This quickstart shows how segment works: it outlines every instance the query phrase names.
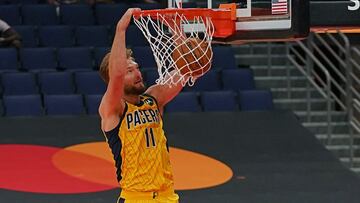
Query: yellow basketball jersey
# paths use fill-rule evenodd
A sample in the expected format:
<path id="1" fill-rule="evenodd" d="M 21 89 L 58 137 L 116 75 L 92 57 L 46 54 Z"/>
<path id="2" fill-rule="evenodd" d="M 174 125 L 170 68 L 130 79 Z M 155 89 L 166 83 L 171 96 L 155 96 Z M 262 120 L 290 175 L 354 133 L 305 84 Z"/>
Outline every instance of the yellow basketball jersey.
<path id="1" fill-rule="evenodd" d="M 114 156 L 115 162 L 117 169 L 118 180 L 123 190 L 144 192 L 149 191 L 165 190 L 173 187 L 173 176 L 169 156 L 166 138 L 164 134 L 162 118 L 159 111 L 156 101 L 153 97 L 146 95 L 140 95 L 140 103 L 136 105 L 126 102 L 125 110 L 118 127 L 111 132 L 105 132 L 107 140 Z"/>

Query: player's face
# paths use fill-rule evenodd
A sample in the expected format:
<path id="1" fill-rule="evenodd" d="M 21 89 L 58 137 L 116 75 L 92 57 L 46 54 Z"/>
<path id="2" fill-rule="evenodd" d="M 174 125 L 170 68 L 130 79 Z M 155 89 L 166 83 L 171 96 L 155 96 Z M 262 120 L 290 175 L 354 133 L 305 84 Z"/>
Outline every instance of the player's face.
<path id="1" fill-rule="evenodd" d="M 144 84 L 141 72 L 140 72 L 138 64 L 135 62 L 133 58 L 129 58 L 127 61 L 128 65 L 127 70 L 127 72 L 124 79 L 125 85 L 124 90 L 125 94 L 132 95 L 139 95 L 145 92 L 146 89 Z"/>

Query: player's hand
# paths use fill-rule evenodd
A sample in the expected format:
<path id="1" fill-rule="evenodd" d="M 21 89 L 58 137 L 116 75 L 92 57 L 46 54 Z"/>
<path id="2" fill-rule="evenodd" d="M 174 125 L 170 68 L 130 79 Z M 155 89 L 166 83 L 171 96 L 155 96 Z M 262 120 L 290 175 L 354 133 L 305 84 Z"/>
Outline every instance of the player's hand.
<path id="1" fill-rule="evenodd" d="M 118 22 L 117 25 L 117 31 L 126 31 L 127 28 L 130 22 L 130 21 L 132 18 L 133 13 L 137 11 L 141 11 L 141 9 L 139 8 L 129 8 L 126 12 L 121 18 Z"/>

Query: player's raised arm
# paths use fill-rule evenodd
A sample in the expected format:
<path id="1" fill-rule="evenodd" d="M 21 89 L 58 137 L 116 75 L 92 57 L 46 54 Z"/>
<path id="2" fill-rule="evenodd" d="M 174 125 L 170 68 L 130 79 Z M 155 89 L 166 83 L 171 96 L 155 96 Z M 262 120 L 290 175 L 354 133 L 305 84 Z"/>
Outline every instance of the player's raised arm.
<path id="1" fill-rule="evenodd" d="M 163 111 L 164 106 L 180 93 L 183 87 L 180 82 L 175 85 L 170 86 L 166 84 L 164 85 L 156 84 L 152 86 L 147 89 L 146 94 L 153 95 L 151 96 L 155 97 L 158 103 L 160 110 Z M 180 44 L 187 39 L 183 35 L 182 30 L 172 24 L 168 24 L 170 30 L 173 35 L 173 39 L 175 44 L 179 45 Z M 175 82 L 179 80 L 181 76 L 177 70 L 173 70 L 165 77 L 169 77 L 171 76 Z M 168 80 L 167 78 L 164 81 Z"/>
<path id="2" fill-rule="evenodd" d="M 105 131 L 111 130 L 116 127 L 120 119 L 119 117 L 124 110 L 125 104 L 123 99 L 124 93 L 124 78 L 127 71 L 128 63 L 127 51 L 126 47 L 125 38 L 126 30 L 129 24 L 132 17 L 133 12 L 140 9 L 130 8 L 122 17 L 117 24 L 116 31 L 111 50 L 104 58 L 100 69 L 100 73 L 103 79 L 108 83 L 106 92 L 105 93 L 100 104 L 99 113 L 102 119 L 102 129 Z"/>

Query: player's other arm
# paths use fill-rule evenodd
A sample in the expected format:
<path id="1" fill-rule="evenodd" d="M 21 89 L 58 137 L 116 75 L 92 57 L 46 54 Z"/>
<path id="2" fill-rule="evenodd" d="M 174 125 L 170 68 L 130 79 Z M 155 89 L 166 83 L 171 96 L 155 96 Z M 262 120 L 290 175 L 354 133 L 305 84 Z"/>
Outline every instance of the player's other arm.
<path id="1" fill-rule="evenodd" d="M 157 101 L 159 108 L 162 114 L 164 106 L 179 94 L 183 87 L 180 82 L 175 85 L 168 86 L 167 84 L 163 85 L 157 84 L 150 87 L 149 87 L 145 93 L 150 95 L 154 97 Z M 170 23 L 170 28 L 173 34 L 174 42 L 178 45 L 182 43 L 186 38 L 181 31 L 172 25 Z M 173 70 L 165 77 L 170 77 L 169 75 L 173 76 L 173 81 L 179 81 L 181 76 L 178 70 Z M 167 80 L 166 78 L 165 81 Z"/>
<path id="2" fill-rule="evenodd" d="M 120 120 L 119 116 L 121 115 L 125 108 L 125 104 L 123 100 L 124 90 L 124 78 L 127 71 L 127 58 L 125 38 L 125 33 L 131 19 L 133 12 L 140 9 L 133 9 L 131 8 L 124 14 L 117 24 L 116 31 L 111 50 L 108 61 L 108 75 L 109 79 L 108 82 L 107 89 L 103 97 L 99 107 L 99 113 L 102 120 L 101 125 L 103 131 L 108 131 L 114 129 L 118 124 Z"/>

